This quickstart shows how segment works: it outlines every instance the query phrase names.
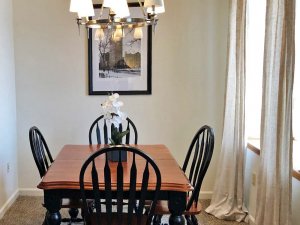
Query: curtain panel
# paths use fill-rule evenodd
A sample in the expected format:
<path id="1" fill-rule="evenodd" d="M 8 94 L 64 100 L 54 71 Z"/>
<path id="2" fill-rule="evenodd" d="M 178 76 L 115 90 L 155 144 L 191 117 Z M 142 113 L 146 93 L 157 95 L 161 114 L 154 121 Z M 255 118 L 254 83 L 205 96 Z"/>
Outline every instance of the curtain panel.
<path id="1" fill-rule="evenodd" d="M 294 39 L 295 35 L 295 0 L 267 0 L 265 44 L 264 57 L 263 86 L 262 112 L 261 123 L 261 154 L 259 166 L 258 183 L 258 190 L 255 221 L 256 225 L 264 225 L 268 224 L 277 225 L 291 225 L 291 206 L 292 168 L 292 96 L 294 73 L 295 47 Z"/>
<path id="2" fill-rule="evenodd" d="M 244 166 L 246 145 L 245 144 L 245 44 L 246 22 L 246 0 L 231 0 L 230 4 L 229 27 L 227 65 L 227 75 L 224 120 L 222 143 L 219 164 L 211 205 L 205 211 L 220 219 L 240 221 L 246 220 L 247 212 L 243 205 L 244 201 L 244 191 L 243 187 L 244 179 Z"/>

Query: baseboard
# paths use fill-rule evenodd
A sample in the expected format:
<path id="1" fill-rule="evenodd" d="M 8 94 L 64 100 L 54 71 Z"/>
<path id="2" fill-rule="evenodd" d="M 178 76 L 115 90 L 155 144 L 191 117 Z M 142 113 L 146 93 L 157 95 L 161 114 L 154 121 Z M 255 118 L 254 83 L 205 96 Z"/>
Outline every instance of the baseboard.
<path id="1" fill-rule="evenodd" d="M 6 212 L 15 201 L 19 195 L 19 191 L 17 189 L 12 195 L 4 204 L 0 209 L 0 220 L 3 217 Z"/>
<path id="2" fill-rule="evenodd" d="M 214 192 L 210 191 L 200 191 L 200 198 L 198 199 L 211 199 L 212 197 L 212 193 Z"/>
<path id="3" fill-rule="evenodd" d="M 20 188 L 19 191 L 19 195 L 22 196 L 43 196 L 43 191 L 39 189 L 35 188 Z"/>

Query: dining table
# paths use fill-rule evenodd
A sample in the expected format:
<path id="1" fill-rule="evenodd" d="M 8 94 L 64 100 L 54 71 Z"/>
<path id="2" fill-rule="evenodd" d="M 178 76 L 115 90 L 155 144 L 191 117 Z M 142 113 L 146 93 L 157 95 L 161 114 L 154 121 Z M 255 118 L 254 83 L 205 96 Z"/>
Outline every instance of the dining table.
<path id="1" fill-rule="evenodd" d="M 59 225 L 61 222 L 60 208 L 61 210 L 61 202 L 63 198 L 80 199 L 81 197 L 79 181 L 79 174 L 82 166 L 86 159 L 93 153 L 107 146 L 103 145 L 65 145 L 58 154 L 54 162 L 53 162 L 37 187 L 43 190 L 44 194 L 44 205 L 47 210 L 45 218 L 45 224 L 50 225 Z M 193 190 L 193 188 L 185 174 L 180 167 L 168 148 L 162 144 L 151 144 L 149 145 L 129 145 L 139 149 L 149 155 L 159 167 L 161 174 L 161 189 L 158 196 L 159 200 L 167 200 L 170 213 L 169 222 L 170 225 L 183 225 L 185 222 L 183 215 L 186 205 L 187 193 Z M 103 179 L 99 179 L 99 188 L 104 187 L 104 183 Z M 126 177 L 130 174 L 124 174 L 124 182 L 130 182 Z M 151 190 L 151 185 L 155 188 L 155 184 L 148 183 Z M 126 160 L 130 161 L 130 157 Z M 103 158 L 103 164 L 105 159 Z"/>

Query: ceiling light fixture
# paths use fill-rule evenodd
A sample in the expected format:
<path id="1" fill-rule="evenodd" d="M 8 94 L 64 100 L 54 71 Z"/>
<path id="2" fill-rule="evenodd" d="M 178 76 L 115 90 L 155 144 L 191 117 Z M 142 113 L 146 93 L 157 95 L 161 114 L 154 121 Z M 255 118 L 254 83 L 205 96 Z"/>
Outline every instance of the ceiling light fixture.
<path id="1" fill-rule="evenodd" d="M 138 18 L 134 18 L 130 17 L 130 12 L 128 7 L 127 0 L 103 0 L 103 2 L 100 11 L 100 16 L 96 19 L 92 19 L 95 15 L 93 4 L 92 0 L 71 0 L 70 7 L 70 12 L 76 12 L 78 15 L 77 22 L 78 26 L 83 25 L 88 28 L 94 28 L 103 30 L 98 32 L 102 33 L 104 29 L 108 29 L 119 30 L 119 28 L 133 28 L 137 29 L 135 34 L 140 37 L 142 36 L 140 28 L 149 25 L 153 26 L 153 32 L 157 24 L 158 18 L 158 14 L 165 12 L 164 4 L 164 0 L 145 0 L 142 4 L 141 0 L 138 0 L 139 6 L 142 12 L 142 17 Z M 105 13 L 103 12 L 108 11 Z"/>

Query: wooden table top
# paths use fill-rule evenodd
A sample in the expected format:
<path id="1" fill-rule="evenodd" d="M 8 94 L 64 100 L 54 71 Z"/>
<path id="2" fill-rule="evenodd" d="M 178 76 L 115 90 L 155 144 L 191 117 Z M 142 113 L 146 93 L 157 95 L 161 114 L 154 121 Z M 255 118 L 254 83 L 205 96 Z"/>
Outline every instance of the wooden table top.
<path id="1" fill-rule="evenodd" d="M 37 187 L 44 190 L 59 189 L 79 189 L 79 173 L 82 165 L 89 155 L 105 146 L 103 145 L 65 145 L 60 152 L 57 157 L 40 183 Z M 168 149 L 165 145 L 133 145 L 133 146 L 147 153 L 156 163 L 160 169 L 162 178 L 161 190 L 186 192 L 193 189 L 184 173 Z M 125 188 L 127 183 L 129 186 L 129 172 L 132 160 L 131 155 L 128 155 L 127 162 L 124 162 L 124 186 Z M 137 158 L 137 169 L 144 168 L 144 161 Z M 150 172 L 149 188 L 155 187 L 155 178 L 151 179 L 151 170 Z M 99 157 L 96 162 L 96 165 L 104 165 L 104 157 Z M 85 184 L 90 187 L 91 184 L 91 177 L 85 177 Z M 104 185 L 103 177 L 99 177 L 99 182 L 100 188 L 105 186 Z M 142 183 L 140 175 L 137 178 L 140 184 Z M 112 163 L 113 167 L 117 165 L 117 163 Z M 113 177 L 111 182 L 114 183 Z M 128 164 L 128 167 L 125 165 Z M 101 174 L 100 170 L 99 174 Z"/>

